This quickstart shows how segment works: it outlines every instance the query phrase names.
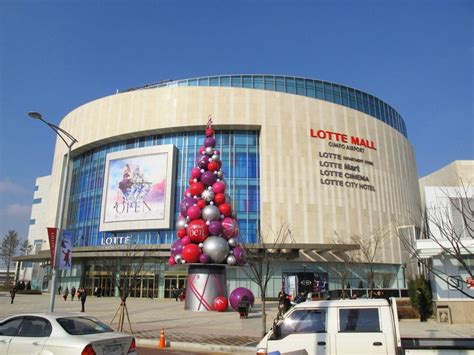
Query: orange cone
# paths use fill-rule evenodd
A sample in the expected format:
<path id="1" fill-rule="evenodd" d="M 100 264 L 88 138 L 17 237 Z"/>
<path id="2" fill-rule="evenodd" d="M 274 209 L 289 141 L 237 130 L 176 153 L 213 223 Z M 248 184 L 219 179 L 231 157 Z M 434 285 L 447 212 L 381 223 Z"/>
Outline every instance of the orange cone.
<path id="1" fill-rule="evenodd" d="M 158 346 L 160 348 L 165 348 L 166 346 L 165 334 L 164 329 L 161 329 L 160 334 L 160 338 Z"/>

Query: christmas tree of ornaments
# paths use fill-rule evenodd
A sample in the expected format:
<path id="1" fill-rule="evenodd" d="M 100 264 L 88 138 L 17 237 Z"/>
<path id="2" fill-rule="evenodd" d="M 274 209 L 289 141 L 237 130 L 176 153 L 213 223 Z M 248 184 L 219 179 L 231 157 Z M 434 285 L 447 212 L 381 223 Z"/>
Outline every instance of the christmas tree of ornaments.
<path id="1" fill-rule="evenodd" d="M 180 204 L 180 214 L 177 224 L 177 240 L 171 245 L 171 255 L 168 262 L 170 265 L 181 264 L 214 264 L 243 265 L 246 260 L 246 254 L 244 249 L 238 242 L 239 229 L 235 214 L 232 208 L 230 198 L 226 193 L 226 185 L 223 172 L 221 168 L 220 151 L 216 149 L 215 133 L 212 127 L 212 119 L 209 118 L 202 147 L 199 148 L 200 156 L 195 167 L 191 171 L 191 177 L 183 199 Z"/>

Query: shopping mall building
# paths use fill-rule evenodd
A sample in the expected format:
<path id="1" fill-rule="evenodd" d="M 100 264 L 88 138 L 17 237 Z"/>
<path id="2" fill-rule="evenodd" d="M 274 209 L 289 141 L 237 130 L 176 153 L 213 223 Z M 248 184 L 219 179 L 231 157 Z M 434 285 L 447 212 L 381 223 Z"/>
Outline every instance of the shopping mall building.
<path id="1" fill-rule="evenodd" d="M 87 103 L 75 109 L 61 121 L 60 126 L 79 141 L 72 148 L 63 225 L 73 238 L 72 270 L 62 272 L 59 283 L 64 287 L 84 285 L 90 289 L 101 288 L 104 295 L 117 295 L 118 280 L 131 276 L 127 269 L 130 263 L 141 264 L 132 296 L 147 297 L 152 290 L 154 297 L 169 297 L 171 287 L 184 286 L 187 269 L 168 266 L 170 244 L 176 240 L 176 224 L 184 191 L 188 188 L 191 169 L 196 166 L 208 116 L 212 115 L 217 142 L 228 191 L 240 225 L 239 241 L 251 245 L 262 239 L 272 253 L 277 246 L 286 252 L 270 282 L 269 295 L 276 295 L 283 281 L 291 282 L 310 273 L 321 279 L 326 277 L 331 291 L 341 288 L 334 263 L 345 259 L 340 254 L 360 247 L 351 237 L 358 237 L 368 243 L 382 234 L 373 264 L 369 265 L 362 260 L 352 267 L 347 283 L 350 288 L 368 288 L 367 270 L 374 266 L 374 287 L 397 290 L 405 287 L 406 256 L 398 239 L 398 227 L 413 225 L 420 210 L 420 197 L 414 151 L 408 139 L 404 120 L 389 104 L 370 94 L 339 84 L 306 78 L 272 75 L 225 75 L 162 82 L 128 90 Z M 163 177 L 164 202 L 160 214 L 153 219 L 140 219 L 144 206 L 135 206 L 135 210 L 119 209 L 125 216 L 112 220 L 103 208 L 112 176 L 111 162 L 117 159 L 139 159 L 146 156 L 161 156 L 155 163 Z M 34 288 L 47 289 L 49 281 L 49 247 L 46 227 L 57 227 L 67 147 L 57 138 L 51 175 L 37 178 L 28 240 L 34 245 L 34 254 L 19 258 Z M 241 286 L 257 289 L 240 267 L 227 267 L 228 290 Z M 280 226 L 287 226 L 290 232 L 281 245 L 275 245 Z"/>

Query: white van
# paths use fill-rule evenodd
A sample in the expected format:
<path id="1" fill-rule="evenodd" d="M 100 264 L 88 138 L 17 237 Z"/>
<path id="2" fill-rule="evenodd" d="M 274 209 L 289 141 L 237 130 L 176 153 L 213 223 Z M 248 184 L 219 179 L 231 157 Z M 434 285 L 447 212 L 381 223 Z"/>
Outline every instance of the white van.
<path id="1" fill-rule="evenodd" d="M 403 349 L 400 334 L 395 299 L 391 299 L 391 306 L 386 299 L 361 299 L 359 300 L 337 300 L 306 302 L 297 305 L 286 313 L 282 320 L 278 321 L 257 346 L 257 355 L 301 355 L 324 354 L 330 355 L 354 354 L 375 355 L 427 353 L 434 354 L 474 354 L 474 350 L 469 350 L 474 343 L 471 338 L 460 343 L 464 350 L 450 339 L 449 345 L 443 344 L 438 348 L 425 342 L 423 348 Z"/>

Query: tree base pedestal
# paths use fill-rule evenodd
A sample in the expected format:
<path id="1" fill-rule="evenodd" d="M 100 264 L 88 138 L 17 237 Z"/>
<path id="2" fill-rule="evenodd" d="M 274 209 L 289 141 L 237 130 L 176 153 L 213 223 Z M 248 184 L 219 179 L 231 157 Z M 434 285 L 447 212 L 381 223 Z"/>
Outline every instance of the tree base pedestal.
<path id="1" fill-rule="evenodd" d="M 185 301 L 185 310 L 200 311 L 214 311 L 213 302 L 216 297 L 221 296 L 227 297 L 226 265 L 217 264 L 197 264 L 193 265 L 189 265 Z"/>

